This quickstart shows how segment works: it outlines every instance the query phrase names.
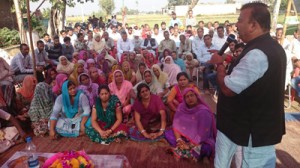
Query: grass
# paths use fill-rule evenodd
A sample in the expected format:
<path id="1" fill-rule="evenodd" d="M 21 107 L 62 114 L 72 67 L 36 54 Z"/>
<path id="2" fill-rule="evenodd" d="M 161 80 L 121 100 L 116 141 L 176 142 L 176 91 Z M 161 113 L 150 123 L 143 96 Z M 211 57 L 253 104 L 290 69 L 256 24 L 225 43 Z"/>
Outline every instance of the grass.
<path id="1" fill-rule="evenodd" d="M 156 23 L 160 25 L 161 22 L 164 21 L 168 24 L 169 24 L 171 17 L 168 15 L 148 14 L 142 14 L 140 15 L 128 15 L 127 18 L 127 23 L 130 25 L 134 24 L 139 26 L 146 23 L 152 27 L 156 24 Z M 231 24 L 237 22 L 238 14 L 231 14 L 227 15 L 212 15 L 208 16 L 206 15 L 200 16 L 196 16 L 196 20 L 198 21 L 202 20 L 206 23 L 209 22 L 220 21 L 218 22 L 222 24 L 227 20 L 229 20 Z M 67 22 L 74 22 L 72 23 L 78 22 L 82 22 L 82 17 L 67 17 Z M 291 25 L 293 26 L 288 26 L 286 34 L 289 35 L 293 34 L 294 31 L 297 27 L 297 25 Z M 278 23 L 282 24 L 284 21 L 284 15 L 279 15 L 278 19 Z M 116 19 L 121 20 L 122 16 L 118 15 Z M 182 22 L 183 21 L 185 20 L 185 17 L 177 17 L 180 18 Z M 88 16 L 85 16 L 84 18 L 85 22 L 88 18 Z M 300 21 L 300 14 L 298 14 L 298 17 Z"/>

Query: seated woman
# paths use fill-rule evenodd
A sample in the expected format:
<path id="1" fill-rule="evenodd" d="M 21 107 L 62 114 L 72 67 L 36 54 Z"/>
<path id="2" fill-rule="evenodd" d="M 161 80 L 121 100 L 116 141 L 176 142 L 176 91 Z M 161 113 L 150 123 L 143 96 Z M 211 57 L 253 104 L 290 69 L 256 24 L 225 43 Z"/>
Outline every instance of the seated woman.
<path id="1" fill-rule="evenodd" d="M 143 83 L 148 85 L 150 89 L 151 94 L 153 94 L 159 96 L 161 99 L 164 95 L 163 94 L 163 90 L 160 84 L 158 83 L 156 78 L 152 71 L 150 69 L 146 69 L 148 70 L 145 70 L 143 76 L 144 76 L 144 80 L 143 80 L 137 84 L 135 85 L 133 89 L 134 93 L 132 96 L 133 99 L 136 99 L 137 92 L 137 88 L 139 85 L 139 84 Z"/>
<path id="2" fill-rule="evenodd" d="M 76 137 L 84 134 L 85 130 L 85 125 L 87 120 L 90 115 L 90 111 L 91 111 L 88 98 L 81 90 L 77 90 L 76 85 L 71 81 L 66 80 L 63 84 L 62 89 L 62 94 L 56 98 L 52 113 L 51 113 L 49 125 L 50 137 L 52 139 L 57 139 L 57 133 L 65 137 Z"/>
<path id="3" fill-rule="evenodd" d="M 0 147 L 0 154 L 1 154 L 8 150 L 9 148 L 18 143 L 25 140 L 27 136 L 26 134 L 17 120 L 9 113 L 1 109 L 0 110 L 0 125 L 1 123 L 0 132 L 1 136 Z M 19 134 L 21 138 L 20 141 L 17 138 Z M 7 122 L 7 126 L 3 124 L 6 124 L 3 122 Z"/>
<path id="4" fill-rule="evenodd" d="M 141 61 L 141 59 L 137 58 L 137 56 L 134 52 L 130 52 L 129 55 L 128 61 L 130 65 L 131 69 L 132 69 L 136 72 L 138 70 L 138 66 Z"/>
<path id="5" fill-rule="evenodd" d="M 17 90 L 16 97 L 16 107 L 17 113 L 15 117 L 16 118 L 23 122 L 27 125 L 30 121 L 29 120 L 28 111 L 30 107 L 31 102 L 33 98 L 35 89 L 37 82 L 36 78 L 31 75 L 30 75 L 25 76 L 25 77 L 21 88 Z"/>
<path id="6" fill-rule="evenodd" d="M 74 68 L 74 64 L 69 61 L 65 56 L 60 56 L 59 59 L 59 64 L 57 65 L 57 69 L 56 69 L 58 73 L 64 73 L 68 75 L 69 75 L 73 72 Z"/>
<path id="7" fill-rule="evenodd" d="M 191 84 L 187 73 L 185 72 L 180 72 L 177 76 L 177 78 L 178 84 L 177 84 L 173 87 L 172 88 L 168 96 L 167 101 L 168 106 L 171 112 L 170 114 L 171 120 L 172 122 L 174 115 L 174 114 L 179 104 L 183 102 L 183 97 L 182 92 L 187 88 L 192 88 L 197 91 L 196 92 L 200 93 L 200 92 L 197 87 L 192 82 Z"/>
<path id="8" fill-rule="evenodd" d="M 96 57 L 97 62 L 96 63 L 96 67 L 102 71 L 105 75 L 105 76 L 109 76 L 108 75 L 110 71 L 109 61 L 105 59 L 105 55 L 101 54 L 98 54 Z"/>
<path id="9" fill-rule="evenodd" d="M 45 82 L 51 86 L 51 87 L 55 86 L 55 82 L 57 74 L 58 74 L 56 70 L 56 68 L 51 68 L 47 70 L 47 73 L 46 77 Z"/>
<path id="10" fill-rule="evenodd" d="M 111 95 L 108 85 L 101 85 L 99 88 L 99 96 L 96 100 L 96 104 L 93 107 L 91 117 L 88 123 L 85 131 L 92 141 L 104 144 L 108 144 L 114 141 L 119 142 L 121 137 L 126 137 L 128 131 L 126 125 L 122 124 L 122 110 L 121 103 L 116 95 Z"/>
<path id="11" fill-rule="evenodd" d="M 55 81 L 55 85 L 53 86 L 52 91 L 56 97 L 57 96 L 60 95 L 62 92 L 62 86 L 64 82 L 68 79 L 68 76 L 65 74 L 58 74 L 56 77 Z"/>
<path id="12" fill-rule="evenodd" d="M 121 68 L 119 64 L 114 65 L 112 66 L 111 71 L 108 76 L 108 83 L 111 84 L 109 83 L 113 82 L 113 76 L 115 71 L 117 70 L 121 70 Z"/>
<path id="13" fill-rule="evenodd" d="M 168 130 L 165 134 L 166 138 L 174 148 L 173 151 L 176 157 L 181 158 L 199 159 L 203 159 L 204 163 L 209 163 L 209 159 L 213 160 L 215 148 L 216 132 L 216 127 L 214 115 L 210 110 L 208 106 L 201 98 L 198 92 L 191 88 L 186 88 L 183 93 L 184 101 L 178 107 L 174 117 L 173 126 L 173 132 Z"/>
<path id="14" fill-rule="evenodd" d="M 90 57 L 88 57 L 88 52 L 84 50 L 81 50 L 79 53 L 79 60 L 88 61 L 86 60 Z"/>
<path id="15" fill-rule="evenodd" d="M 89 70 L 89 74 L 91 78 L 92 82 L 98 84 L 99 86 L 105 84 L 107 84 L 107 82 L 105 74 L 102 72 L 99 74 L 99 70 L 97 68 L 93 67 L 92 66 Z"/>
<path id="16" fill-rule="evenodd" d="M 153 53 L 149 52 L 148 51 L 147 56 L 145 60 L 145 62 L 148 68 L 150 68 L 154 65 L 158 63 L 157 59 L 154 57 Z"/>
<path id="17" fill-rule="evenodd" d="M 170 84 L 170 86 L 175 86 L 173 85 L 177 84 L 177 82 L 176 78 L 177 74 L 181 72 L 181 71 L 180 67 L 176 64 L 174 62 L 172 57 L 171 56 L 167 56 L 164 61 L 163 66 L 163 73 L 164 71 L 167 75 L 168 73 L 168 81 Z"/>
<path id="18" fill-rule="evenodd" d="M 34 96 L 31 103 L 30 108 L 28 113 L 30 118 L 33 131 L 36 136 L 43 136 L 47 134 L 48 132 L 48 121 L 50 117 L 54 103 L 54 95 L 52 91 L 51 86 L 44 82 L 41 82 L 37 84 L 34 92 Z"/>
<path id="19" fill-rule="evenodd" d="M 150 89 L 148 85 L 147 85 L 143 83 L 137 87 L 137 97 L 138 97 L 135 101 L 132 107 L 134 111 L 135 122 L 136 126 L 133 126 L 129 131 L 129 135 L 132 140 L 139 141 L 157 141 L 165 136 L 163 136 L 163 135 L 166 128 L 166 116 L 165 107 L 161 99 L 157 96 L 150 93 Z"/>
<path id="20" fill-rule="evenodd" d="M 15 88 L 14 86 L 13 79 L 14 71 L 12 71 L 8 63 L 1 57 L 0 58 L 0 90 L 2 91 L 5 102 L 0 104 L 0 108 L 1 108 L 6 111 L 11 111 L 11 107 L 13 100 L 15 92 Z"/>
<path id="21" fill-rule="evenodd" d="M 163 90 L 164 90 L 163 95 L 166 95 L 167 96 L 170 90 L 169 89 L 170 85 L 168 81 L 168 75 L 164 72 L 162 72 L 161 67 L 160 69 L 159 65 L 155 64 L 152 66 L 152 70 L 157 80 L 160 84 Z"/>
<path id="22" fill-rule="evenodd" d="M 124 79 L 124 76 L 122 71 L 120 70 L 115 70 L 113 76 L 113 82 L 112 82 L 108 85 L 110 89 L 111 94 L 112 94 L 116 95 L 119 99 L 121 103 L 123 110 L 122 108 L 123 114 L 124 112 L 127 116 L 131 111 L 130 96 L 130 92 L 133 87 L 131 83 L 128 81 Z"/>
<path id="23" fill-rule="evenodd" d="M 77 86 L 79 85 L 78 78 L 79 75 L 85 72 L 85 71 L 84 67 L 85 63 L 83 60 L 79 60 L 77 64 L 75 64 L 74 69 L 74 70 L 70 76 L 69 79 L 70 80 Z"/>
<path id="24" fill-rule="evenodd" d="M 133 69 L 132 70 L 128 61 L 124 61 L 122 64 L 122 71 L 124 74 L 125 80 L 127 80 L 131 82 L 133 84 L 131 85 L 135 85 L 136 81 L 136 74 Z"/>
<path id="25" fill-rule="evenodd" d="M 99 85 L 95 83 L 92 83 L 92 82 L 88 74 L 84 73 L 83 73 L 79 75 L 78 80 L 78 81 L 80 85 L 78 86 L 78 90 L 82 90 L 88 98 L 89 100 L 90 107 L 91 107 L 95 104 L 95 100 L 97 96 L 98 90 Z"/>
<path id="26" fill-rule="evenodd" d="M 137 72 L 136 73 L 136 82 L 138 83 L 142 81 L 143 79 L 144 81 L 143 74 L 144 72 L 147 68 L 145 63 L 144 62 L 140 62 L 142 63 L 139 63 Z"/>

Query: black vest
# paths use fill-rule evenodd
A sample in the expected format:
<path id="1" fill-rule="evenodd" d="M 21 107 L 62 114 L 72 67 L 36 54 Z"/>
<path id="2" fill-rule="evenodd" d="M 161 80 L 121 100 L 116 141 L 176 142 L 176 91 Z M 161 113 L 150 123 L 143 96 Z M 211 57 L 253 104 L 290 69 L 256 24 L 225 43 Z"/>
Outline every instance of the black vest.
<path id="1" fill-rule="evenodd" d="M 227 97 L 221 91 L 219 95 L 217 107 L 217 128 L 236 144 L 243 146 L 248 146 L 249 138 L 251 133 L 253 147 L 272 145 L 276 144 L 280 142 L 285 131 L 284 100 L 284 92 L 286 64 L 286 57 L 285 52 L 281 46 L 267 33 L 254 39 L 247 44 L 238 59 L 234 62 L 233 67 L 235 67 L 240 61 L 250 50 L 257 49 L 261 50 L 267 57 L 268 61 L 268 68 L 264 75 L 247 88 L 240 93 L 232 97 Z M 232 70 L 231 68 L 227 74 L 231 74 Z"/>
<path id="2" fill-rule="evenodd" d="M 153 38 L 150 39 L 150 44 L 152 47 L 155 46 L 155 39 Z M 142 45 L 147 46 L 149 41 L 149 40 L 147 38 L 144 40 L 144 44 Z"/>

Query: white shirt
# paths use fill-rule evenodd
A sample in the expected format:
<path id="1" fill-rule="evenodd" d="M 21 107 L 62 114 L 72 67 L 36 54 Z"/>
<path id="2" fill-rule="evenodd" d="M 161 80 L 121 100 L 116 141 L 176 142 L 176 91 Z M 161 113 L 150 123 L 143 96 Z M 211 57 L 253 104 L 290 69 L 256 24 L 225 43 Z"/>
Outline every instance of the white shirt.
<path id="1" fill-rule="evenodd" d="M 118 40 L 117 45 L 118 57 L 120 61 L 121 57 L 121 54 L 125 51 L 133 52 L 134 50 L 134 46 L 132 41 L 128 39 L 127 38 L 125 42 L 122 38 Z"/>
<path id="2" fill-rule="evenodd" d="M 242 92 L 242 91 L 246 89 L 256 81 L 264 75 L 268 68 L 268 61 L 267 57 L 261 50 L 257 49 L 253 49 L 247 53 L 233 69 L 232 73 L 229 75 L 225 76 L 224 81 L 226 86 L 235 93 L 238 94 Z"/>
<path id="3" fill-rule="evenodd" d="M 121 36 L 118 32 L 114 33 L 113 32 L 109 34 L 109 38 L 110 37 L 115 41 L 119 41 L 117 40 L 121 39 Z"/>
<path id="4" fill-rule="evenodd" d="M 199 36 L 191 36 L 193 37 L 192 42 L 192 49 L 193 53 L 195 53 L 197 57 L 199 56 L 200 58 L 201 54 L 201 47 L 205 46 L 204 45 L 204 41 L 203 36 L 200 40 Z"/>
<path id="5" fill-rule="evenodd" d="M 208 47 L 205 45 L 204 44 L 201 48 L 201 55 L 199 56 L 197 56 L 197 60 L 201 63 L 205 63 L 211 59 L 212 53 L 208 52 L 208 50 L 215 50 L 216 48 L 213 44 L 209 47 Z"/>
<path id="6" fill-rule="evenodd" d="M 195 17 L 190 18 L 188 17 L 187 16 L 185 24 L 186 26 L 190 25 L 191 26 L 195 26 L 197 23 Z"/>
<path id="7" fill-rule="evenodd" d="M 214 36 L 212 42 L 215 46 L 217 50 L 220 50 L 226 41 L 227 37 L 228 36 L 223 36 L 223 38 L 221 38 L 218 36 Z"/>
<path id="8" fill-rule="evenodd" d="M 20 71 L 22 73 L 33 73 L 33 65 L 32 60 L 30 55 L 28 55 L 25 57 L 23 56 L 21 52 L 19 53 L 15 56 L 13 58 L 10 65 L 11 67 L 14 72 Z"/>
<path id="9" fill-rule="evenodd" d="M 291 50 L 292 56 L 294 56 L 298 58 L 299 60 L 300 58 L 300 40 L 296 39 L 293 39 L 292 43 L 291 44 Z"/>
<path id="10" fill-rule="evenodd" d="M 158 44 L 164 39 L 164 38 L 163 34 L 159 33 L 158 35 L 153 34 L 152 37 L 153 38 L 155 39 Z"/>

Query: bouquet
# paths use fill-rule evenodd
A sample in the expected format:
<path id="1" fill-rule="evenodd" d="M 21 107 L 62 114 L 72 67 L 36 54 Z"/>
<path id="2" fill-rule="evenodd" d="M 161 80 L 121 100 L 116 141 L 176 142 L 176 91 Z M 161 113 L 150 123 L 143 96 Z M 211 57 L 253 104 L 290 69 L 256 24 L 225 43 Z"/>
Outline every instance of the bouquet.
<path id="1" fill-rule="evenodd" d="M 47 159 L 44 165 L 43 164 L 43 168 L 94 168 L 94 165 L 92 161 L 85 151 L 81 150 L 83 151 L 74 151 L 60 152 Z"/>

